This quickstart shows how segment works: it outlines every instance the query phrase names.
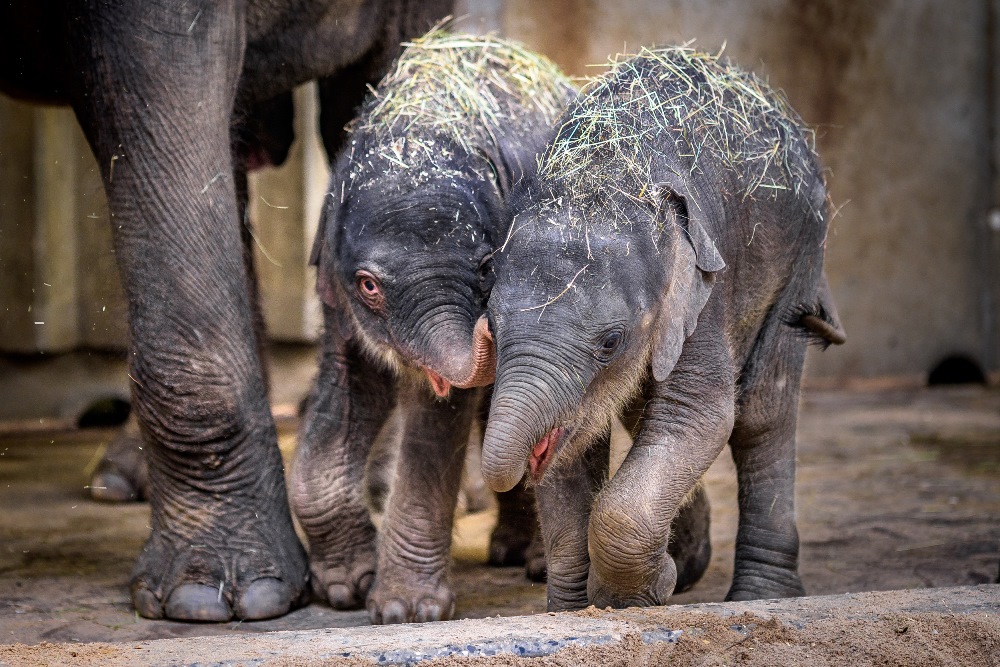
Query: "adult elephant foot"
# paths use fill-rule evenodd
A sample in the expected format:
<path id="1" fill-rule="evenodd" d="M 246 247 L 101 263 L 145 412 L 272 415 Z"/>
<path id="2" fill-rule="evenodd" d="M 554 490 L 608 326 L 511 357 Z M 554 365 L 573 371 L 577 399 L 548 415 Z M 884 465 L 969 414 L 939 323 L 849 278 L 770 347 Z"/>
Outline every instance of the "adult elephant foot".
<path id="1" fill-rule="evenodd" d="M 149 498 L 149 480 L 148 465 L 137 420 L 133 415 L 109 444 L 90 481 L 90 495 L 95 500 L 106 502 L 118 502 L 141 501 Z"/>
<path id="2" fill-rule="evenodd" d="M 144 617 L 191 621 L 225 622 L 232 619 L 257 620 L 277 617 L 308 602 L 308 573 L 306 555 L 294 532 L 287 509 L 248 498 L 236 499 L 192 494 L 183 499 L 154 504 L 153 531 L 136 563 L 130 585 L 134 607 Z M 179 520 L 192 531 L 183 537 L 162 529 L 162 517 L 167 515 Z"/>
<path id="3" fill-rule="evenodd" d="M 488 563 L 492 566 L 502 566 L 523 565 L 527 564 L 527 554 L 533 542 L 541 542 L 534 538 L 538 532 L 538 524 L 534 504 L 534 491 L 526 486 L 523 480 L 510 491 L 497 493 L 498 515 L 497 524 L 490 536 Z M 536 548 L 542 545 L 536 543 Z M 544 558 L 544 546 L 542 552 Z"/>
<path id="4" fill-rule="evenodd" d="M 455 596 L 449 585 L 444 582 L 430 582 L 424 579 L 388 578 L 379 576 L 369 594 L 367 606 L 372 624 L 391 624 L 448 620 L 452 618 L 455 608 Z"/>

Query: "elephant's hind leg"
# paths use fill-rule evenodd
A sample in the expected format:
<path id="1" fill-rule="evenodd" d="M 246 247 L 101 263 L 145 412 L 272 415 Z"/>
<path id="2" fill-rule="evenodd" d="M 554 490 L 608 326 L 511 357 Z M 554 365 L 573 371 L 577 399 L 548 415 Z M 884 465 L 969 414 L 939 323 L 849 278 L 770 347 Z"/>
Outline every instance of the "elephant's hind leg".
<path id="1" fill-rule="evenodd" d="M 93 499 L 106 502 L 122 502 L 146 500 L 149 496 L 149 471 L 138 421 L 133 413 L 108 445 L 104 455 L 92 474 L 90 482 L 90 492 Z"/>
<path id="2" fill-rule="evenodd" d="M 744 386 L 730 443 L 738 475 L 739 526 L 736 541 L 734 576 L 727 600 L 738 600 L 802 596 L 804 591 L 798 572 L 799 539 L 796 526 L 794 503 L 795 468 L 795 439 L 799 393 L 805 344 L 790 331 L 778 337 L 773 343 L 778 348 L 769 367 L 756 376 L 752 388 Z"/>

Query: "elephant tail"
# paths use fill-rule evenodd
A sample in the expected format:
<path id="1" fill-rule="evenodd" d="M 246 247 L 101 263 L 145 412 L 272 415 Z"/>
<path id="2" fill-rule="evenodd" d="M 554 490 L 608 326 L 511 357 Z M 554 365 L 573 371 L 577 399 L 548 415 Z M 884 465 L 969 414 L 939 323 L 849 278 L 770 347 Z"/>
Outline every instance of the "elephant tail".
<path id="1" fill-rule="evenodd" d="M 808 304 L 800 304 L 794 308 L 788 324 L 797 329 L 811 342 L 820 346 L 825 349 L 831 345 L 843 345 L 846 341 L 846 333 L 839 319 L 835 303 L 832 297 L 827 279 L 824 272 L 818 289 L 815 302 Z"/>

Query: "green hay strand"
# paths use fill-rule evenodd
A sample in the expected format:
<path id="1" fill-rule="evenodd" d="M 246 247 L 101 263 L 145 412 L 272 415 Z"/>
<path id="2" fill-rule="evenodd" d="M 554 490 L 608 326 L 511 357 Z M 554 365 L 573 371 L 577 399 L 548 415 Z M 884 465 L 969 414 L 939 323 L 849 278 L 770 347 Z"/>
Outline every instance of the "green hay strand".
<path id="1" fill-rule="evenodd" d="M 783 96 L 754 75 L 732 65 L 720 57 L 683 46 L 641 51 L 633 56 L 613 59 L 610 71 L 586 85 L 547 152 L 539 158 L 539 176 L 542 182 L 560 181 L 571 198 L 590 201 L 595 196 L 608 198 L 619 207 L 643 199 L 654 180 L 653 165 L 662 164 L 661 147 L 672 140 L 675 150 L 692 174 L 710 161 L 714 169 L 722 168 L 734 176 L 742 197 L 775 196 L 777 190 L 799 189 L 809 176 L 814 150 L 812 136 Z"/>
<path id="2" fill-rule="evenodd" d="M 369 97 L 352 132 L 367 132 L 374 136 L 379 155 L 404 169 L 425 169 L 438 163 L 458 149 L 471 153 L 478 146 L 496 146 L 498 136 L 517 137 L 520 133 L 537 132 L 540 117 L 545 124 L 554 124 L 576 92 L 570 80 L 549 60 L 526 49 L 518 43 L 493 36 L 462 35 L 436 30 L 407 44 L 393 71 L 382 80 Z"/>

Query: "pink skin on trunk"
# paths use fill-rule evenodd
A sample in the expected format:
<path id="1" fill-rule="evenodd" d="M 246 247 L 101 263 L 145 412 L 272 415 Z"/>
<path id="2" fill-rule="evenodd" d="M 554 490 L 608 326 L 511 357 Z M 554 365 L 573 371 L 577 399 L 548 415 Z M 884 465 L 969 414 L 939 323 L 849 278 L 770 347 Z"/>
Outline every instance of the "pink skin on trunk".
<path id="1" fill-rule="evenodd" d="M 469 388 L 489 385 L 495 381 L 496 364 L 494 346 L 487 319 L 483 316 L 479 318 L 473 332 L 472 352 L 470 356 L 471 366 L 462 378 L 446 378 L 427 367 L 421 366 L 436 395 L 441 398 L 447 397 L 452 386 L 460 388 Z"/>

